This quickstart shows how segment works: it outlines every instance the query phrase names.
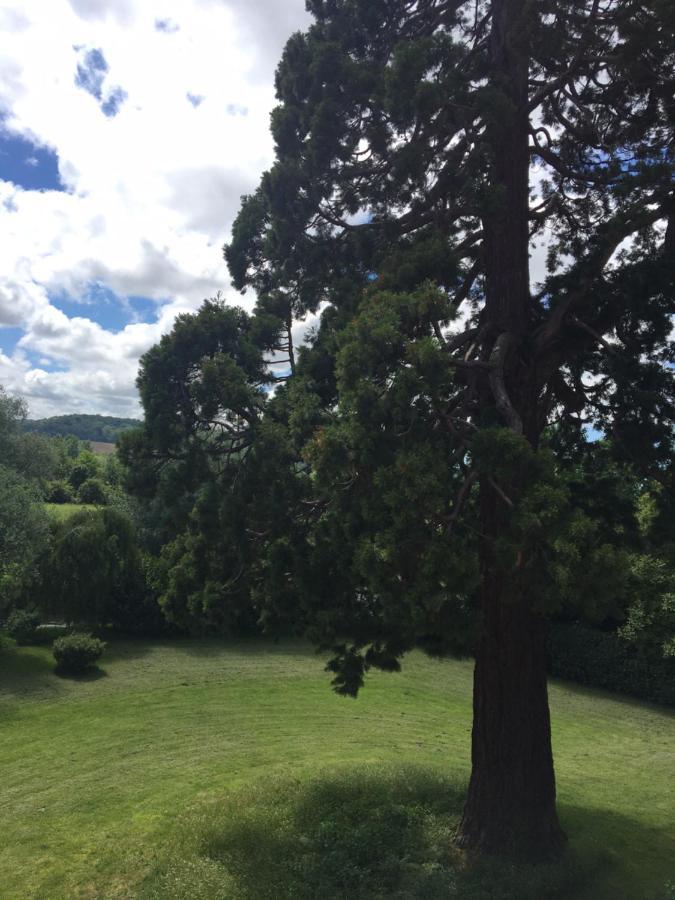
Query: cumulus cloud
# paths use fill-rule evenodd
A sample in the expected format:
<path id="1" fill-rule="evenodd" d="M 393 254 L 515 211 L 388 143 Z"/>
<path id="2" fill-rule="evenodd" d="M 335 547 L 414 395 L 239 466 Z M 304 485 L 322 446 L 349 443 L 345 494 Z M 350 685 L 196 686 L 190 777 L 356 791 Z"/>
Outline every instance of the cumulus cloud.
<path id="1" fill-rule="evenodd" d="M 0 353 L 0 384 L 27 397 L 33 416 L 73 410 L 131 414 L 139 412 L 134 384 L 139 356 L 169 330 L 177 314 L 194 309 L 220 289 L 231 294 L 221 251 L 243 194 L 251 190 L 273 158 L 268 116 L 274 103 L 273 72 L 287 36 L 308 22 L 303 0 L 252 3 L 227 0 L 53 0 L 47 7 L 0 0 L 0 117 L 11 132 L 56 155 L 62 190 L 35 190 L 4 176 L 0 158 L 0 226 L 3 236 L 3 266 L 0 272 L 0 326 L 23 329 L 15 348 Z M 122 324 L 114 328 L 107 322 L 92 285 L 100 285 L 111 303 L 118 302 Z M 146 298 L 151 311 L 139 322 L 129 298 Z"/>

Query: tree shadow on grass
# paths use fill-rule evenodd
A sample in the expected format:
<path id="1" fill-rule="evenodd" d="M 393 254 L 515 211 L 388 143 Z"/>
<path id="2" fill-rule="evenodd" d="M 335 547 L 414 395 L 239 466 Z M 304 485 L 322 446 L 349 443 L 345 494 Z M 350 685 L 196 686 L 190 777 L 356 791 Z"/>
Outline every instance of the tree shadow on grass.
<path id="1" fill-rule="evenodd" d="M 54 674 L 59 678 L 66 681 L 86 683 L 90 682 L 94 682 L 102 679 L 108 677 L 108 673 L 105 670 L 98 667 L 94 667 L 82 672 L 71 672 L 55 669 Z"/>
<path id="2" fill-rule="evenodd" d="M 115 634 L 101 634 L 102 639 L 107 643 L 104 655 L 104 662 L 110 662 L 131 661 L 143 658 L 147 656 L 164 643 L 161 637 L 155 640 L 143 638 L 132 638 L 125 636 L 121 637 Z"/>
<path id="3" fill-rule="evenodd" d="M 166 859 L 146 882 L 140 896 L 149 900 L 292 900 L 525 900 L 620 897 L 629 900 L 663 897 L 658 889 L 666 880 L 634 889 L 626 884 L 624 893 L 607 892 L 609 870 L 618 864 L 605 837 L 621 834 L 639 846 L 642 838 L 666 846 L 667 836 L 657 832 L 641 836 L 639 823 L 603 810 L 566 810 L 574 820 L 584 817 L 584 830 L 561 860 L 527 865 L 497 859 L 475 862 L 453 849 L 452 842 L 461 812 L 466 786 L 435 771 L 408 767 L 363 767 L 306 779 L 271 778 L 233 791 L 218 801 L 199 805 L 186 815 Z"/>
<path id="4" fill-rule="evenodd" d="M 60 693 L 62 689 L 54 675 L 54 661 L 48 651 L 32 647 L 19 646 L 10 648 L 6 647 L 0 649 L 0 696 L 5 695 L 25 696 L 38 695 L 55 695 Z"/>
<path id="5" fill-rule="evenodd" d="M 628 694 L 622 693 L 605 688 L 588 685 L 558 678 L 551 678 L 548 683 L 563 694 L 565 692 L 595 701 L 601 699 L 619 705 L 638 709 L 642 711 L 646 709 L 675 718 L 675 708 L 665 703 L 659 703 Z"/>
<path id="6" fill-rule="evenodd" d="M 308 642 L 298 638 L 276 638 L 272 636 L 257 636 L 231 638 L 225 637 L 187 637 L 171 639 L 170 644 L 172 648 L 189 656 L 210 657 L 226 656 L 233 651 L 240 655 L 268 657 L 273 656 L 296 656 L 304 651 L 308 656 L 315 657 L 317 652 Z"/>

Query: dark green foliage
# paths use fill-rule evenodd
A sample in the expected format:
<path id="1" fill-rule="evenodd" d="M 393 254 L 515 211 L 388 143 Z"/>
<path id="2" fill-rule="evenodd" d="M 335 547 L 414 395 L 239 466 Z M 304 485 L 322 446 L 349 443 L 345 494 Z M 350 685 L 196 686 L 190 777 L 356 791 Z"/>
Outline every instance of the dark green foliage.
<path id="1" fill-rule="evenodd" d="M 36 561 L 47 545 L 49 522 L 42 505 L 38 489 L 12 469 L 0 465 L 0 609 L 20 596 L 22 589 L 33 574 Z"/>
<path id="2" fill-rule="evenodd" d="M 428 0 L 309 0 L 314 23 L 288 41 L 276 75 L 278 106 L 271 115 L 276 158 L 255 192 L 244 199 L 225 253 L 235 287 L 257 292 L 254 315 L 210 301 L 144 356 L 138 382 L 147 420 L 121 449 L 137 489 L 161 509 L 169 540 L 162 554 L 164 607 L 171 616 L 227 628 L 246 611 L 265 628 L 291 621 L 319 644 L 333 648 L 334 687 L 354 695 L 371 667 L 395 670 L 403 654 L 418 644 L 436 652 L 475 650 L 478 657 L 473 755 L 475 766 L 460 842 L 469 849 L 556 852 L 565 841 L 557 822 L 545 677 L 543 616 L 584 614 L 597 622 L 626 619 L 631 590 L 649 581 L 633 502 L 619 491 L 621 466 L 631 466 L 672 496 L 675 405 L 671 332 L 675 251 L 674 140 L 675 13 L 663 0 L 552 3 L 542 0 Z M 323 308 L 307 349 L 293 355 L 291 320 Z M 548 242 L 548 271 L 534 287 L 528 259 L 532 243 Z M 654 617 L 661 593 L 648 589 L 648 607 L 625 620 L 634 633 Z M 608 446 L 581 447 L 588 422 L 612 439 Z M 276 376 L 272 352 L 288 366 L 290 384 Z"/>
<path id="3" fill-rule="evenodd" d="M 104 505 L 108 502 L 108 496 L 104 485 L 100 478 L 92 477 L 84 481 L 80 486 L 77 492 L 77 496 L 78 502 L 83 504 Z"/>
<path id="4" fill-rule="evenodd" d="M 137 619 L 142 629 L 146 618 L 146 604 L 153 608 L 145 582 L 143 565 L 132 523 L 127 516 L 113 508 L 79 511 L 66 519 L 53 523 L 49 551 L 41 558 L 39 576 L 35 589 L 41 606 L 52 615 L 70 622 L 112 626 L 133 631 Z"/>
<path id="5" fill-rule="evenodd" d="M 95 478 L 101 474 L 102 465 L 98 458 L 89 450 L 82 450 L 74 460 L 68 474 L 68 479 L 72 489 L 77 492 L 82 484 L 90 478 Z"/>
<path id="6" fill-rule="evenodd" d="M 549 643 L 551 672 L 554 676 L 627 694 L 654 702 L 675 705 L 675 659 L 653 649 L 638 646 L 616 633 L 593 629 L 581 624 L 566 624 L 556 623 L 552 627 Z"/>
<path id="7" fill-rule="evenodd" d="M 50 481 L 45 490 L 45 501 L 48 503 L 58 504 L 71 503 L 73 502 L 74 497 L 71 485 L 66 480 Z"/>
<path id="8" fill-rule="evenodd" d="M 315 20 L 309 30 L 290 39 L 275 77 L 279 104 L 271 119 L 278 157 L 255 193 L 245 198 L 225 254 L 235 285 L 264 297 L 284 295 L 304 311 L 328 302 L 312 346 L 298 354 L 297 384 L 278 390 L 267 411 L 288 427 L 301 471 L 310 473 L 312 493 L 304 531 L 308 545 L 288 551 L 278 571 L 292 581 L 315 640 L 339 640 L 337 688 L 351 692 L 371 664 L 392 666 L 394 657 L 418 641 L 465 647 L 478 578 L 476 535 L 486 531 L 476 489 L 499 492 L 495 564 L 506 583 L 518 559 L 518 590 L 541 613 L 577 607 L 594 620 L 625 617 L 633 552 L 638 552 L 632 499 L 613 489 L 619 458 L 671 484 L 673 400 L 671 325 L 674 218 L 672 207 L 672 11 L 661 2 L 611 3 L 601 16 L 591 2 L 553 9 L 547 3 L 424 4 L 339 2 L 310 4 Z M 581 413 L 615 438 L 609 448 L 586 449 L 582 473 L 558 441 L 548 453 L 532 451 L 547 420 L 559 417 L 582 445 Z M 527 231 L 532 236 L 553 232 L 549 276 L 541 291 L 529 297 Z M 527 179 L 511 172 L 520 151 L 506 146 L 511 137 L 524 152 L 521 172 L 536 164 L 543 172 L 538 211 L 516 222 L 527 202 Z M 510 27 L 524 68 L 509 69 L 510 54 L 492 55 Z M 611 271 L 606 262 L 629 235 L 636 239 Z M 491 250 L 518 237 L 505 262 Z M 460 307 L 470 316 L 463 336 L 454 324 Z M 648 73 L 637 62 L 648 46 L 655 59 Z M 520 294 L 510 266 L 524 259 Z M 275 590 L 267 587 L 266 615 L 273 617 Z M 523 89 L 527 107 L 521 121 L 514 113 Z M 655 222 L 670 220 L 665 241 Z M 611 75 L 602 59 L 609 52 L 613 60 Z M 617 344 L 607 353 L 603 333 Z M 536 131 L 537 116 L 549 130 Z"/>
<path id="9" fill-rule="evenodd" d="M 89 634 L 83 633 L 74 633 L 55 639 L 53 646 L 53 654 L 56 661 L 56 670 L 62 674 L 74 675 L 83 673 L 94 667 L 103 654 L 105 647 L 105 643 Z"/>
<path id="10" fill-rule="evenodd" d="M 2 386 L 0 386 L 0 460 L 3 464 L 11 466 L 15 460 L 14 446 L 21 429 L 21 424 L 25 418 L 27 408 L 21 398 L 7 394 Z"/>
<path id="11" fill-rule="evenodd" d="M 73 436 L 84 441 L 90 441 L 115 443 L 122 432 L 138 426 L 138 420 L 96 415 L 82 414 L 70 414 L 35 420 L 25 420 L 24 427 L 26 431 L 35 432 L 50 436 Z"/>
<path id="12" fill-rule="evenodd" d="M 19 644 L 25 644 L 33 642 L 36 636 L 37 630 L 40 624 L 40 614 L 36 611 L 32 610 L 16 609 L 7 618 L 4 631 Z"/>

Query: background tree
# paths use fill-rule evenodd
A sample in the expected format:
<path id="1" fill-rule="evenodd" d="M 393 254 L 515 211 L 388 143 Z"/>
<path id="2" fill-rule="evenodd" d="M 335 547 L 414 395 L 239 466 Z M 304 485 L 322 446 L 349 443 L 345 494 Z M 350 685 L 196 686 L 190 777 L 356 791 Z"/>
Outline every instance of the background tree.
<path id="1" fill-rule="evenodd" d="M 46 547 L 48 538 L 48 519 L 43 510 L 39 493 L 24 479 L 13 470 L 0 464 L 0 613 L 5 612 L 8 607 L 20 600 L 22 592 L 33 574 L 37 559 Z"/>
<path id="2" fill-rule="evenodd" d="M 3 612 L 20 598 L 22 590 L 32 574 L 36 560 L 46 545 L 48 534 L 48 522 L 42 506 L 39 486 L 26 476 L 27 465 L 22 451 L 26 449 L 22 439 L 21 424 L 25 416 L 25 406 L 19 398 L 8 395 L 0 386 L 0 612 Z"/>
<path id="3" fill-rule="evenodd" d="M 133 525 L 125 515 L 112 508 L 78 511 L 71 516 L 53 523 L 49 547 L 40 560 L 38 577 L 33 586 L 33 596 L 45 612 L 68 622 L 93 626 L 112 626 L 130 631 L 143 630 L 152 616 L 152 602 L 148 599 L 141 557 Z"/>
<path id="4" fill-rule="evenodd" d="M 675 9 L 663 0 L 534 0 L 309 0 L 316 24 L 289 40 L 277 73 L 278 107 L 271 118 L 277 158 L 254 195 L 244 200 L 226 255 L 236 287 L 256 289 L 266 316 L 247 321 L 239 311 L 208 307 L 147 355 L 139 379 L 148 424 L 127 445 L 127 456 L 186 480 L 186 490 L 217 482 L 206 507 L 211 535 L 224 528 L 231 556 L 208 562 L 208 543 L 183 557 L 189 577 L 174 593 L 192 599 L 210 583 L 211 608 L 228 603 L 218 586 L 240 584 L 264 621 L 291 613 L 320 642 L 335 645 L 336 688 L 355 693 L 370 665 L 391 668 L 409 647 L 462 644 L 463 611 L 478 607 L 471 783 L 457 841 L 468 850 L 551 853 L 565 842 L 557 819 L 546 684 L 545 619 L 577 595 L 609 601 L 629 561 L 608 530 L 598 492 L 591 507 L 580 502 L 570 454 L 546 429 L 591 423 L 612 437 L 613 451 L 672 494 L 673 393 L 671 327 L 675 233 L 673 170 Z M 282 353 L 283 328 L 267 328 L 269 304 L 278 301 L 293 315 L 326 305 L 318 332 L 293 363 L 294 378 L 271 393 L 273 353 Z M 256 448 L 273 427 L 286 452 L 265 481 L 255 479 Z M 548 275 L 532 286 L 528 250 L 543 239 L 548 245 Z M 285 537 L 266 495 L 277 482 L 286 485 Z M 187 534 L 206 532 L 186 502 Z M 252 492 L 235 514 L 231 503 L 245 482 Z"/>

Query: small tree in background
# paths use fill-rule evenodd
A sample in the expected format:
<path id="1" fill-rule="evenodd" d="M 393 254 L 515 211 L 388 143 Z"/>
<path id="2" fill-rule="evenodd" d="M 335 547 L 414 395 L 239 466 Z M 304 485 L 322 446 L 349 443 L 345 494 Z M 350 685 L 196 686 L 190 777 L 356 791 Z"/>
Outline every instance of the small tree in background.
<path id="1" fill-rule="evenodd" d="M 78 502 L 83 504 L 104 505 L 108 502 L 108 497 L 105 486 L 100 478 L 89 478 L 81 484 L 78 490 L 77 495 Z"/>
<path id="2" fill-rule="evenodd" d="M 96 478 L 101 475 L 101 465 L 95 454 L 88 450 L 82 450 L 73 462 L 68 475 L 69 482 L 74 491 L 78 491 L 82 484 L 89 479 Z"/>
<path id="3" fill-rule="evenodd" d="M 49 531 L 49 522 L 42 505 L 39 491 L 13 470 L 0 465 L 0 612 L 19 599 L 24 588 L 33 575 L 37 561 L 47 546 Z"/>
<path id="4" fill-rule="evenodd" d="M 136 613 L 140 615 L 146 596 L 142 562 L 133 526 L 129 519 L 115 509 L 105 508 L 97 510 L 84 510 L 53 524 L 49 550 L 41 558 L 39 578 L 35 588 L 41 606 L 53 616 L 61 617 L 70 623 L 84 623 L 97 626 L 108 625 L 125 628 L 132 622 Z"/>

